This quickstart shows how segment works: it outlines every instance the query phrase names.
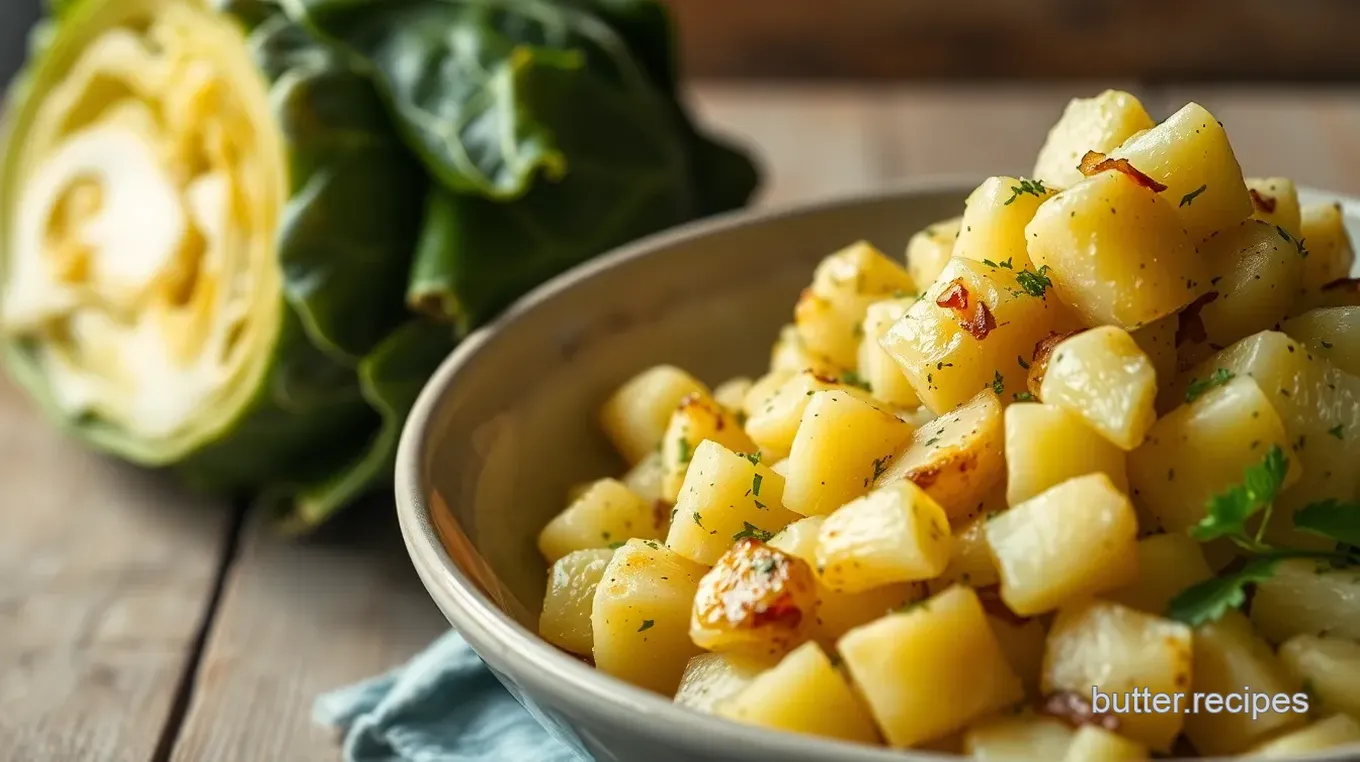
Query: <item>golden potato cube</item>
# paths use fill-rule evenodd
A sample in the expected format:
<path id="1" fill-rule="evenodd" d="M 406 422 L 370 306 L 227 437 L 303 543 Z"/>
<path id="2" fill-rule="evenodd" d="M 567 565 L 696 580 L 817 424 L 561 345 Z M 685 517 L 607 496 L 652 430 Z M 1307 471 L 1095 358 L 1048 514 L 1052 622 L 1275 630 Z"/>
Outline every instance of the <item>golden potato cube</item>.
<path id="1" fill-rule="evenodd" d="M 1050 130 L 1036 160 L 1033 176 L 1059 188 L 1071 187 L 1084 178 L 1078 168 L 1086 151 L 1108 153 L 1136 133 L 1153 128 L 1155 123 L 1135 96 L 1123 91 L 1107 90 L 1092 98 L 1074 98 L 1069 102 L 1060 118 Z"/>
<path id="2" fill-rule="evenodd" d="M 1221 618 L 1198 627 L 1194 633 L 1192 690 L 1197 694 L 1227 694 L 1249 691 L 1280 701 L 1267 706 L 1252 704 L 1245 712 L 1200 710 L 1187 713 L 1183 731 L 1200 754 L 1207 756 L 1221 756 L 1239 753 L 1266 738 L 1307 722 L 1307 712 L 1296 712 L 1288 697 L 1291 691 L 1287 674 L 1269 646 L 1255 635 L 1247 618 L 1237 611 L 1229 611 Z"/>
<path id="3" fill-rule="evenodd" d="M 1110 712 L 1119 718 L 1120 734 L 1144 744 L 1156 751 L 1167 752 L 1181 729 L 1189 701 L 1186 695 L 1191 680 L 1193 649 L 1191 629 L 1185 625 L 1106 602 L 1087 601 L 1060 610 L 1051 627 L 1045 653 L 1042 686 L 1045 694 L 1068 691 L 1090 700 L 1094 691 L 1132 711 L 1130 692 L 1146 689 L 1152 694 L 1179 694 L 1179 708 L 1172 704 L 1172 711 Z"/>
<path id="4" fill-rule="evenodd" d="M 925 424 L 914 433 L 908 447 L 876 478 L 875 483 L 882 486 L 905 480 L 913 482 L 944 507 L 951 521 L 958 521 L 972 514 L 978 505 L 1005 477 L 1003 416 L 1001 402 L 991 389 L 979 393 L 962 406 Z"/>
<path id="5" fill-rule="evenodd" d="M 1302 687 L 1308 695 L 1312 711 L 1317 714 L 1339 711 L 1352 716 L 1360 716 L 1360 642 L 1340 637 L 1321 637 L 1309 634 L 1302 634 L 1293 637 L 1281 644 L 1278 651 L 1279 658 L 1293 685 Z"/>
<path id="6" fill-rule="evenodd" d="M 666 545 L 684 557 L 710 567 L 738 540 L 748 536 L 765 539 L 800 517 L 782 507 L 785 479 L 758 461 L 757 457 L 737 454 L 710 440 L 700 443 L 696 448 L 674 510 Z"/>
<path id="7" fill-rule="evenodd" d="M 979 718 L 1014 704 L 1025 696 L 1020 681 L 1005 659 L 975 591 L 956 585 L 904 612 L 890 615 L 851 631 L 837 645 L 845 664 L 891 746 L 905 748 L 958 731 Z"/>
<path id="8" fill-rule="evenodd" d="M 1301 213 L 1300 203 L 1296 187 L 1291 179 L 1279 177 L 1270 178 L 1246 178 L 1245 183 L 1252 198 L 1254 211 L 1252 217 L 1272 225 L 1281 227 L 1296 239 L 1302 238 Z"/>
<path id="9" fill-rule="evenodd" d="M 844 391 L 815 391 L 808 400 L 789 454 L 789 476 L 783 492 L 784 503 L 789 509 L 804 516 L 828 514 L 853 499 L 866 493 L 894 455 L 911 437 L 913 426 L 887 411 Z"/>
<path id="10" fill-rule="evenodd" d="M 745 426 L 745 432 L 764 452 L 775 458 L 788 457 L 804 413 L 815 392 L 837 390 L 866 401 L 873 401 L 868 392 L 845 381 L 818 375 L 811 371 L 801 371 L 789 377 L 760 405 L 754 408 L 748 416 Z"/>
<path id="11" fill-rule="evenodd" d="M 999 582 L 999 577 L 986 540 L 986 526 L 991 515 L 981 515 L 971 519 L 954 530 L 951 557 L 944 571 L 928 583 L 932 592 L 938 592 L 953 584 L 958 584 L 976 588 L 992 586 Z"/>
<path id="12" fill-rule="evenodd" d="M 827 517 L 818 534 L 816 557 L 823 584 L 837 591 L 859 592 L 894 583 L 926 580 L 941 574 L 950 559 L 952 542 L 948 520 L 943 509 L 920 488 L 909 481 L 900 481 L 880 488 L 843 506 Z"/>
<path id="13" fill-rule="evenodd" d="M 796 372 L 804 370 L 811 370 L 820 375 L 835 377 L 844 372 L 844 366 L 838 365 L 829 358 L 814 352 L 807 347 L 802 338 L 796 325 L 790 324 L 782 328 L 771 350 L 770 367 L 771 372 Z M 829 303 L 807 307 L 809 320 L 816 310 L 830 309 Z"/>
<path id="14" fill-rule="evenodd" d="M 1119 171 L 1106 171 L 1085 180 L 1054 196 L 1040 207 L 1026 229 L 1029 253 L 1034 264 L 1045 271 L 1062 302 L 1076 311 L 1088 325 L 1116 325 L 1132 331 L 1180 310 L 1209 290 L 1212 273 L 1185 230 L 1172 202 Z"/>
<path id="15" fill-rule="evenodd" d="M 1104 473 L 1121 493 L 1128 491 L 1124 452 L 1087 425 L 1081 417 L 1057 405 L 1034 403 L 1018 403 L 1008 407 L 1005 412 L 1005 454 L 1007 498 L 1009 504 L 1017 505 L 1072 478 L 1094 473 Z"/>
<path id="16" fill-rule="evenodd" d="M 597 587 L 592 607 L 593 654 L 596 667 L 607 674 L 670 697 L 675 693 L 688 661 L 701 651 L 689 638 L 690 608 L 705 568 L 653 541 L 630 540 L 617 550 L 607 566 Z"/>
<path id="17" fill-rule="evenodd" d="M 1102 473 L 1073 478 L 993 518 L 985 526 L 987 542 L 1000 577 L 1001 597 L 1010 609 L 1023 617 L 1044 613 L 1082 597 L 1121 587 L 1137 577 L 1137 519 L 1130 502 Z"/>
<path id="18" fill-rule="evenodd" d="M 1182 534 L 1205 517 L 1206 503 L 1212 497 L 1241 482 L 1246 468 L 1260 464 L 1272 446 L 1289 447 L 1285 429 L 1266 395 L 1252 378 L 1239 377 L 1218 388 L 1209 389 L 1189 403 L 1180 406 L 1157 421 L 1141 446 L 1128 455 L 1128 474 L 1134 497 L 1157 527 L 1173 534 Z"/>
<path id="19" fill-rule="evenodd" d="M 662 460 L 664 471 L 662 485 L 662 499 L 674 503 L 678 496 L 698 445 L 706 440 L 713 441 L 739 453 L 756 453 L 759 448 L 746 433 L 733 413 L 725 409 L 706 394 L 692 394 L 685 397 L 673 413 L 662 442 Z"/>
<path id="20" fill-rule="evenodd" d="M 913 293 L 914 287 L 911 277 L 905 268 L 884 255 L 867 242 L 860 241 L 830 255 L 817 266 L 810 289 L 804 291 L 795 308 L 795 324 L 803 344 L 813 354 L 823 356 L 842 367 L 854 367 L 858 350 L 860 326 L 869 303 L 893 296 L 901 296 Z"/>
<path id="21" fill-rule="evenodd" d="M 785 656 L 778 665 L 754 678 L 745 688 L 719 705 L 716 714 L 741 723 L 791 732 L 876 744 L 879 740 L 879 735 L 867 710 L 841 673 L 834 666 L 818 644 L 809 642 Z"/>
<path id="22" fill-rule="evenodd" d="M 1220 232 L 1201 244 L 1201 255 L 1209 259 L 1216 271 L 1212 300 L 1198 308 L 1196 326 L 1204 330 L 1187 335 L 1178 352 L 1181 366 L 1189 367 L 1221 348 L 1252 334 L 1276 326 L 1287 316 L 1297 297 L 1306 260 L 1294 239 L 1286 238 L 1279 228 L 1257 220 L 1248 220 Z"/>
<path id="23" fill-rule="evenodd" d="M 637 463 L 659 447 L 673 411 L 686 396 L 695 393 L 707 394 L 708 390 L 703 384 L 684 371 L 669 365 L 658 365 L 635 376 L 618 389 L 605 403 L 601 412 L 601 424 L 604 432 L 618 451 L 630 465 Z"/>
<path id="24" fill-rule="evenodd" d="M 1033 217 L 1038 206 L 1057 191 L 1045 187 L 1042 180 L 1034 181 L 1005 176 L 987 178 L 967 199 L 960 232 L 954 245 L 953 256 L 969 258 L 981 262 L 986 261 L 1017 270 L 1032 269 L 1025 237 L 1025 227 Z"/>
<path id="25" fill-rule="evenodd" d="M 925 586 L 918 583 L 900 583 L 887 585 L 860 592 L 837 591 L 823 585 L 818 579 L 818 604 L 812 636 L 827 649 L 834 650 L 835 644 L 849 630 L 870 622 L 925 596 Z M 815 569 L 818 536 L 826 517 L 814 516 L 792 523 L 770 540 L 769 545 L 791 555 L 797 556 Z"/>
<path id="26" fill-rule="evenodd" d="M 1138 541 L 1138 577 L 1131 584 L 1105 594 L 1104 598 L 1143 612 L 1159 616 L 1165 615 L 1170 600 L 1190 586 L 1214 576 L 1199 543 L 1182 532 L 1150 535 Z"/>
<path id="27" fill-rule="evenodd" d="M 1350 277 L 1355 261 L 1355 254 L 1352 242 L 1346 228 L 1344 213 L 1338 203 L 1306 205 L 1302 207 L 1300 229 L 1308 254 L 1304 264 L 1303 289 L 1314 291 L 1335 280 Z"/>
<path id="28" fill-rule="evenodd" d="M 1148 750 L 1143 745 L 1098 726 L 1088 724 L 1077 729 L 1064 756 L 1060 758 L 1062 762 L 1142 762 L 1149 759 Z"/>
<path id="29" fill-rule="evenodd" d="M 1360 305 L 1315 309 L 1284 322 L 1280 330 L 1297 341 L 1306 345 L 1310 352 L 1328 361 L 1337 368 L 1354 376 L 1360 376 Z"/>
<path id="30" fill-rule="evenodd" d="M 745 398 L 753 386 L 754 380 L 748 377 L 733 377 L 713 388 L 713 399 L 722 407 L 735 414 L 742 414 Z"/>
<path id="31" fill-rule="evenodd" d="M 1279 561 L 1271 578 L 1257 584 L 1251 607 L 1250 617 L 1258 632 L 1270 642 L 1278 643 L 1300 634 L 1327 635 L 1360 641 L 1360 577 L 1354 569 L 1332 569 L 1310 559 Z"/>
<path id="32" fill-rule="evenodd" d="M 1130 336 L 1152 362 L 1160 388 L 1173 382 L 1179 371 L 1178 356 L 1176 340 L 1180 319 L 1179 314 L 1172 314 L 1130 332 Z"/>
<path id="33" fill-rule="evenodd" d="M 879 343 L 880 339 L 896 321 L 900 319 L 915 302 L 916 298 L 902 298 L 874 302 L 868 306 L 862 326 L 857 362 L 858 374 L 868 387 L 874 397 L 888 404 L 901 408 L 914 408 L 920 405 L 920 401 L 913 387 L 894 359 L 883 350 Z"/>
<path id="34" fill-rule="evenodd" d="M 1042 381 L 1040 396 L 1045 403 L 1059 406 L 1081 417 L 1091 428 L 1125 451 L 1137 448 L 1156 419 L 1157 380 L 1152 363 L 1127 332 L 1117 327 L 1106 326 L 1082 332 L 1063 341 L 1054 348 Z"/>
<path id="35" fill-rule="evenodd" d="M 595 548 L 604 548 L 631 538 L 660 539 L 664 530 L 664 512 L 655 511 L 655 506 L 634 493 L 616 479 L 600 479 L 566 509 L 551 520 L 541 531 L 538 537 L 538 550 L 549 563 L 554 563 L 573 551 Z"/>
<path id="36" fill-rule="evenodd" d="M 651 503 L 662 501 L 662 484 L 665 472 L 660 451 L 654 451 L 645 457 L 626 472 L 621 479 L 622 483 L 640 497 Z"/>
<path id="37" fill-rule="evenodd" d="M 1167 187 L 1162 193 L 1171 209 L 1179 214 L 1184 228 L 1194 241 L 1202 240 L 1216 232 L 1248 218 L 1254 211 L 1239 165 L 1223 127 L 1212 114 L 1197 103 L 1189 103 L 1161 123 L 1141 135 L 1132 138 L 1110 153 L 1110 157 L 1127 159 L 1136 169 Z"/>
<path id="38" fill-rule="evenodd" d="M 1294 760 L 1312 753 L 1360 743 L 1360 722 L 1344 714 L 1337 714 L 1262 744 L 1251 750 L 1250 756 L 1258 758 Z"/>
<path id="39" fill-rule="evenodd" d="M 778 391 L 787 380 L 803 369 L 797 370 L 774 370 L 756 379 L 744 397 L 741 409 L 747 419 L 759 412 Z"/>
<path id="40" fill-rule="evenodd" d="M 675 703 L 700 712 L 712 714 L 722 702 L 744 689 L 756 676 L 777 664 L 777 660 L 744 654 L 730 653 L 705 653 L 694 657 L 688 662 L 674 699 Z"/>
<path id="41" fill-rule="evenodd" d="M 955 217 L 929 226 L 912 236 L 906 248 L 906 259 L 908 270 L 917 293 L 923 292 L 938 276 L 953 255 L 953 249 L 957 238 L 961 230 L 962 217 Z"/>
<path id="42" fill-rule="evenodd" d="M 1038 760 L 1061 760 L 1070 746 L 1074 732 L 1070 726 L 1059 719 L 1031 714 L 997 717 L 969 728 L 963 735 L 965 755 L 977 760 L 1025 761 Z"/>
<path id="43" fill-rule="evenodd" d="M 1040 697 L 1040 680 L 1047 633 L 1044 622 L 1040 618 L 1021 619 L 1009 616 L 1005 617 L 989 614 L 988 620 L 999 645 L 1013 671 L 1019 676 L 1027 694 L 1032 697 Z"/>
<path id="44" fill-rule="evenodd" d="M 969 259 L 954 257 L 928 291 L 880 338 L 880 345 L 898 363 L 924 405 L 937 414 L 949 412 L 989 387 L 1006 400 L 1025 389 L 1027 372 L 1017 359 L 1031 357 L 1036 343 L 1060 326 L 1070 325 L 1073 316 L 1047 292 L 1042 298 L 1025 289 L 1014 270 L 991 266 Z M 1036 281 L 1026 280 L 1032 290 L 1037 288 Z"/>
<path id="45" fill-rule="evenodd" d="M 1354 466 L 1360 462 L 1360 378 L 1345 373 L 1282 333 L 1267 330 L 1236 343 L 1184 374 L 1171 393 L 1184 394 L 1188 385 L 1212 378 L 1220 368 L 1240 376 L 1251 376 L 1278 413 L 1290 444 L 1285 453 L 1301 466 L 1301 477 L 1275 504 L 1277 520 L 1271 522 L 1267 537 L 1284 547 L 1331 548 L 1326 542 L 1292 530 L 1292 511 L 1310 502 L 1331 498 L 1350 501 L 1360 490 L 1360 470 Z"/>
<path id="46" fill-rule="evenodd" d="M 587 656 L 592 653 L 593 643 L 591 620 L 595 590 L 614 552 L 612 549 L 589 549 L 572 552 L 558 560 L 549 570 L 548 585 L 539 622 L 539 633 L 546 640 L 569 652 Z"/>
<path id="47" fill-rule="evenodd" d="M 811 567 L 802 559 L 768 546 L 754 538 L 743 538 L 724 554 L 700 582 L 691 617 L 690 634 L 695 644 L 709 651 L 731 651 L 773 656 L 781 655 L 805 641 L 813 624 L 817 602 L 817 578 Z"/>

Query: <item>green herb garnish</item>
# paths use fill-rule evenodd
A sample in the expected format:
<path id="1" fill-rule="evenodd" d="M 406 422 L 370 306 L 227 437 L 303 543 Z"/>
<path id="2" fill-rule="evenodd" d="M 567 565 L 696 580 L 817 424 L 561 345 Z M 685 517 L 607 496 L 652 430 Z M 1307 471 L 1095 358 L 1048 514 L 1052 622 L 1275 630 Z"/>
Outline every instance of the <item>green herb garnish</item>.
<path id="1" fill-rule="evenodd" d="M 1012 193 L 1011 197 L 1006 200 L 1002 205 L 1011 205 L 1021 194 L 1028 194 L 1041 198 L 1048 192 L 1044 185 L 1042 180 L 1032 180 L 1020 178 L 1017 185 L 1010 186 Z"/>
<path id="2" fill-rule="evenodd" d="M 767 542 L 773 537 L 773 533 L 759 528 L 748 522 L 743 522 L 744 528 L 737 533 L 733 535 L 732 540 L 737 541 L 746 538 L 753 538 L 763 542 Z"/>
<path id="3" fill-rule="evenodd" d="M 1031 272 L 1027 270 L 1022 270 L 1016 274 L 1017 281 L 1027 294 L 1038 298 L 1043 298 L 1047 289 L 1053 285 L 1051 280 L 1047 275 L 1049 267 L 1045 265 L 1039 268 L 1037 272 Z"/>
<path id="4" fill-rule="evenodd" d="M 1179 207 L 1184 207 L 1189 205 L 1201 194 L 1207 189 L 1207 184 L 1206 184 L 1191 192 L 1184 195 L 1180 202 Z"/>
<path id="5" fill-rule="evenodd" d="M 1223 386 L 1230 382 L 1235 377 L 1235 373 L 1225 368 L 1218 368 L 1205 380 L 1192 380 L 1187 388 L 1185 399 L 1187 403 L 1193 402 L 1212 388 Z"/>
<path id="6" fill-rule="evenodd" d="M 643 632 L 653 627 L 655 623 L 654 620 L 643 620 L 642 625 L 638 628 L 637 632 Z"/>

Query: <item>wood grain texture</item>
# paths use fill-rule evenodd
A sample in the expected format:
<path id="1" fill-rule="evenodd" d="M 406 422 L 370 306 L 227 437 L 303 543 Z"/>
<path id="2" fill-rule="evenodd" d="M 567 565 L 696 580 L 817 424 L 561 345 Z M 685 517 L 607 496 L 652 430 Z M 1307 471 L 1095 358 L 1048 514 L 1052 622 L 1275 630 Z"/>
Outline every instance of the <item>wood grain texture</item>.
<path id="1" fill-rule="evenodd" d="M 1360 5 L 1348 0 L 1163 0 L 1033 0 L 1004 2 L 977 0 L 669 0 L 680 29 L 681 53 L 689 74 L 700 77 L 977 79 L 996 78 L 1011 82 L 1040 78 L 1116 78 L 1170 81 L 1201 80 L 1354 80 L 1360 73 L 1360 48 L 1353 44 L 1352 31 L 1360 26 Z"/>
<path id="2" fill-rule="evenodd" d="M 178 492 L 161 479 L 87 453 L 47 424 L 8 381 L 0 381 L 0 584 L 0 758 L 9 762 L 145 762 L 153 757 L 173 708 L 181 675 L 192 652 L 214 586 L 231 509 L 225 505 Z"/>
<path id="3" fill-rule="evenodd" d="M 276 536 L 265 521 L 254 521 L 247 526 L 238 558 L 231 567 L 211 636 L 197 671 L 195 694 L 171 758 L 180 762 L 336 762 L 340 757 L 333 734 L 311 722 L 311 705 L 319 693 L 386 671 L 404 661 L 447 629 L 447 623 L 422 588 L 402 546 L 390 500 L 355 508 L 310 540 L 301 543 Z"/>

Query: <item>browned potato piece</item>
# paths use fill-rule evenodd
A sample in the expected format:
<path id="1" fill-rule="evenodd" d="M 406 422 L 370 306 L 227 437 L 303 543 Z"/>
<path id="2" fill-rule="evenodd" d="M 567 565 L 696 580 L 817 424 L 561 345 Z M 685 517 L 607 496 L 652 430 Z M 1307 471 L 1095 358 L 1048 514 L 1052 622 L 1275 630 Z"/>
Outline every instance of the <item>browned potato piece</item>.
<path id="1" fill-rule="evenodd" d="M 754 538 L 743 538 L 720 558 L 715 565 L 700 581 L 692 612 L 690 634 L 695 644 L 709 651 L 731 651 L 774 656 L 787 652 L 807 639 L 817 603 L 816 578 L 808 564 L 798 557 L 786 554 Z"/>
<path id="2" fill-rule="evenodd" d="M 957 521 L 970 514 L 978 504 L 1005 476 L 1003 420 L 1001 401 L 989 388 L 981 392 L 964 405 L 925 424 L 913 434 L 910 445 L 876 477 L 875 484 L 881 486 L 904 480 L 914 482 L 944 508 L 951 521 Z"/>

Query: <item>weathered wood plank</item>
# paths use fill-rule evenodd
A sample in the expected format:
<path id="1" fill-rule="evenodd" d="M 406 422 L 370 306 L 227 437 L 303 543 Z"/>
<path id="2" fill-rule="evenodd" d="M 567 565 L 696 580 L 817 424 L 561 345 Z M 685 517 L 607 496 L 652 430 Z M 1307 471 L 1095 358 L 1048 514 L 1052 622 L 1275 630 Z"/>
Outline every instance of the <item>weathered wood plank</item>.
<path id="1" fill-rule="evenodd" d="M 355 508 L 310 541 L 300 542 L 276 536 L 264 520 L 249 522 L 238 557 L 230 570 L 212 632 L 197 671 L 194 696 L 171 758 L 179 762 L 240 762 L 250 760 L 300 762 L 336 762 L 338 753 L 333 736 L 310 722 L 311 705 L 318 693 L 385 671 L 408 658 L 448 628 L 446 622 L 422 588 L 402 546 L 389 500 Z"/>
<path id="2" fill-rule="evenodd" d="M 172 713 L 181 675 L 192 652 L 213 591 L 232 511 L 224 504 L 180 493 L 164 480 L 89 454 L 44 422 L 8 381 L 0 381 L 0 634 L 0 759 L 22 762 L 146 762 L 152 758 Z"/>

